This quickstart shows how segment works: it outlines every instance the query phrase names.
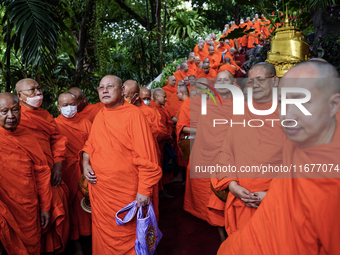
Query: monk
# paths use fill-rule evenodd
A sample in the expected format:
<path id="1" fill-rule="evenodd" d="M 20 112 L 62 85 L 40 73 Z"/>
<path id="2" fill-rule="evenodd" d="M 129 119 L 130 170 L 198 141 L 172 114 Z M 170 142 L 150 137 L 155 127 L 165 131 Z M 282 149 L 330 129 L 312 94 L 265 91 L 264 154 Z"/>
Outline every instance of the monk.
<path id="1" fill-rule="evenodd" d="M 199 66 L 199 65 L 201 61 L 199 56 L 195 56 L 195 61 L 194 62 L 196 66 L 196 72 L 198 70 Z"/>
<path id="2" fill-rule="evenodd" d="M 187 75 L 189 68 L 189 67 L 187 63 L 183 62 L 180 66 L 180 70 L 175 72 L 173 75 L 176 79 L 177 83 L 176 84 L 177 86 L 178 81 L 185 79 L 183 78 L 189 75 Z M 177 91 L 177 88 L 176 89 Z"/>
<path id="3" fill-rule="evenodd" d="M 180 65 L 177 65 L 176 68 L 176 72 L 180 70 Z"/>
<path id="4" fill-rule="evenodd" d="M 188 87 L 189 90 L 189 77 L 187 76 L 183 78 L 184 84 L 184 85 Z"/>
<path id="5" fill-rule="evenodd" d="M 288 174 L 293 178 L 283 178 L 274 180 L 263 203 L 254 216 L 242 229 L 230 237 L 221 245 L 218 254 L 259 254 L 263 255 L 272 254 L 337 254 L 340 249 L 338 238 L 340 231 L 340 224 L 338 214 L 340 207 L 339 201 L 340 179 L 336 178 L 329 178 L 331 173 L 317 173 Z M 280 87 L 293 87 L 309 89 L 312 98 L 306 107 L 312 116 L 306 116 L 296 107 L 286 107 L 286 115 L 280 115 L 280 120 L 286 120 L 289 126 L 289 118 L 298 121 L 297 128 L 284 128 L 290 141 L 286 141 L 283 148 L 283 165 L 320 164 L 338 166 L 339 162 L 340 138 L 339 120 L 340 98 L 339 73 L 331 64 L 314 61 L 299 64 L 289 70 L 284 76 L 280 83 Z M 301 96 L 296 93 L 287 93 L 287 98 L 292 99 Z"/>
<path id="6" fill-rule="evenodd" d="M 173 93 L 170 98 L 167 100 L 166 101 L 164 106 L 168 111 L 172 117 L 176 117 L 178 111 L 182 104 L 182 102 L 178 100 L 178 96 L 177 93 Z M 177 90 L 179 86 L 185 86 L 185 84 L 184 80 L 180 80 L 179 82 L 178 80 Z"/>
<path id="7" fill-rule="evenodd" d="M 196 78 L 195 75 L 191 75 L 187 78 L 189 78 L 189 85 L 190 87 L 189 92 L 190 92 L 195 89 Z"/>
<path id="8" fill-rule="evenodd" d="M 210 43 L 212 40 L 210 36 L 208 36 L 205 38 L 204 47 L 204 51 L 207 52 L 208 52 L 208 49 L 210 45 Z"/>
<path id="9" fill-rule="evenodd" d="M 212 69 L 216 71 L 214 72 L 217 72 L 220 64 L 221 62 L 221 57 L 223 55 L 219 52 L 215 53 L 215 50 L 213 46 L 210 46 L 209 49 L 209 53 L 208 57 L 210 61 L 210 68 Z"/>
<path id="10" fill-rule="evenodd" d="M 168 84 L 163 87 L 162 89 L 166 92 L 167 98 L 170 98 L 172 94 L 176 93 L 177 86 L 176 83 L 176 77 L 174 76 L 169 76 L 168 79 Z"/>
<path id="11" fill-rule="evenodd" d="M 249 36 L 245 35 L 243 36 L 238 39 L 239 43 L 239 47 L 240 46 L 244 49 L 246 50 L 246 48 L 248 44 L 248 37 Z M 240 23 L 239 27 L 242 28 L 247 27 L 246 30 L 250 29 L 249 28 L 247 23 L 245 23 L 243 19 L 240 19 Z"/>
<path id="12" fill-rule="evenodd" d="M 224 29 L 222 32 L 222 36 L 221 34 L 220 39 L 226 36 L 227 36 L 227 29 Z"/>
<path id="13" fill-rule="evenodd" d="M 197 52 L 196 50 L 195 55 L 200 57 L 201 62 L 203 62 L 203 61 L 207 56 L 209 54 L 207 49 L 207 52 L 204 48 L 204 45 L 206 44 L 200 43 L 198 45 Z"/>
<path id="14" fill-rule="evenodd" d="M 265 14 L 261 14 L 261 22 L 262 28 L 261 26 L 263 36 L 266 40 L 270 35 L 271 33 L 269 32 L 269 28 L 271 23 L 270 20 L 266 19 L 264 15 Z"/>
<path id="15" fill-rule="evenodd" d="M 229 128 L 221 148 L 221 152 L 218 164 L 222 166 L 235 166 L 239 169 L 243 166 L 255 166 L 266 163 L 274 166 L 282 164 L 282 146 L 286 136 L 280 125 L 273 125 L 265 119 L 279 119 L 277 108 L 274 113 L 267 115 L 255 115 L 245 106 L 245 114 L 233 116 L 232 122 L 236 123 L 247 122 L 254 119 L 263 120 L 263 126 L 256 128 L 246 125 L 236 124 Z M 271 178 L 261 179 L 261 173 L 254 173 L 250 175 L 246 173 L 242 174 L 232 175 L 225 175 L 229 178 L 212 179 L 213 186 L 217 190 L 228 190 L 229 192 L 225 207 L 225 228 L 228 234 L 231 235 L 243 226 L 247 224 L 265 196 L 272 180 Z M 272 108 L 272 95 L 273 88 L 278 86 L 278 80 L 274 66 L 266 62 L 262 62 L 253 66 L 248 73 L 248 86 L 253 89 L 253 104 L 255 109 L 262 110 L 266 110 Z"/>
<path id="16" fill-rule="evenodd" d="M 19 100 L 14 94 L 8 93 L 0 93 L 0 146 L 1 150 L 0 157 L 0 178 L 1 182 L 0 189 L 0 245 L 0 253 L 2 253 L 1 249 L 4 249 L 6 254 L 14 255 L 19 254 L 40 254 L 40 247 L 41 229 L 45 229 L 49 224 L 51 220 L 50 210 L 52 197 L 52 193 L 50 181 L 50 170 L 45 156 L 38 142 L 28 128 L 18 127 L 21 116 L 21 112 Z"/>
<path id="17" fill-rule="evenodd" d="M 217 73 L 216 72 L 214 69 L 211 69 L 209 64 L 208 63 L 204 63 L 202 68 L 203 72 L 201 72 L 198 76 L 198 78 L 216 78 Z"/>
<path id="18" fill-rule="evenodd" d="M 195 166 L 209 166 L 217 164 L 223 140 L 228 129 L 228 125 L 216 125 L 216 127 L 212 127 L 213 119 L 230 119 L 232 116 L 232 95 L 230 90 L 216 88 L 216 90 L 221 97 L 222 103 L 215 106 L 213 99 L 209 99 L 207 103 L 207 115 L 200 115 L 199 117 L 195 142 L 192 148 L 190 160 L 191 170 L 189 165 L 187 172 L 191 171 L 190 176 L 191 178 L 195 173 Z M 184 209 L 195 216 L 206 221 L 213 226 L 218 226 L 218 230 L 221 242 L 225 240 L 226 236 L 224 229 L 224 210 L 225 204 L 214 195 L 210 187 L 210 176 L 201 176 L 197 175 L 198 178 L 192 178 L 187 179 L 187 183 L 185 195 Z M 216 84 L 225 84 L 234 85 L 234 76 L 226 70 L 218 73 L 216 80 Z"/>
<path id="19" fill-rule="evenodd" d="M 151 90 L 146 87 L 141 87 L 140 90 L 140 94 L 139 96 L 142 101 L 143 99 L 144 104 L 149 106 L 149 105 L 151 102 Z"/>
<path id="20" fill-rule="evenodd" d="M 123 91 L 124 98 L 131 100 L 130 103 L 138 107 L 142 111 L 146 118 L 150 128 L 153 138 L 157 152 L 158 163 L 161 168 L 162 166 L 159 160 L 161 156 L 158 144 L 158 137 L 163 135 L 167 136 L 167 131 L 165 127 L 161 122 L 161 117 L 159 113 L 156 109 L 150 107 L 144 104 L 140 97 L 140 91 L 138 83 L 132 80 L 128 80 L 124 82 L 122 89 Z M 159 188 L 157 183 L 153 188 L 153 195 L 151 199 L 152 203 L 153 203 L 155 212 L 157 219 L 159 218 L 159 201 L 158 192 Z M 165 134 L 161 133 L 165 130 Z"/>
<path id="21" fill-rule="evenodd" d="M 92 123 L 97 113 L 102 109 L 104 105 L 100 102 L 95 104 L 90 104 L 86 102 L 86 97 L 85 97 L 83 92 L 80 88 L 76 87 L 72 87 L 74 88 L 70 88 L 68 92 L 72 93 L 76 98 L 77 105 L 78 117 L 85 118 L 86 118 L 92 122 L 90 123 Z"/>
<path id="22" fill-rule="evenodd" d="M 223 60 L 221 61 L 224 62 L 224 58 L 226 58 L 226 57 L 230 58 L 231 62 L 231 64 L 235 66 L 237 68 L 237 72 L 240 68 L 236 63 L 234 60 L 235 56 L 237 52 L 237 50 L 235 48 L 231 48 L 224 56 Z"/>
<path id="23" fill-rule="evenodd" d="M 229 57 L 225 57 L 224 60 L 224 64 L 219 68 L 219 72 L 223 71 L 227 71 L 234 75 L 235 77 L 237 69 L 236 66 L 231 65 L 231 59 Z"/>
<path id="24" fill-rule="evenodd" d="M 73 245 L 79 250 L 80 244 L 77 240 L 82 236 L 89 236 L 92 234 L 91 227 L 91 214 L 84 211 L 81 207 L 81 201 L 84 197 L 78 188 L 78 181 L 83 171 L 78 159 L 78 154 L 85 144 L 89 136 L 92 124 L 87 118 L 82 118 L 78 116 L 76 98 L 71 92 L 65 92 L 60 94 L 58 100 L 58 109 L 61 113 L 55 120 L 61 135 L 67 137 L 68 141 L 67 146 L 66 157 L 63 163 L 63 180 L 68 187 L 69 191 L 69 195 L 68 202 L 70 214 L 70 234 L 69 239 L 73 241 Z"/>
<path id="25" fill-rule="evenodd" d="M 84 175 L 89 183 L 89 190 L 92 214 L 92 227 L 93 231 L 92 240 L 92 248 L 93 254 L 135 254 L 136 226 L 136 218 L 122 226 L 118 226 L 115 222 L 115 215 L 117 211 L 137 199 L 137 206 L 145 206 L 149 204 L 153 189 L 161 177 L 161 169 L 157 162 L 157 154 L 152 135 L 149 125 L 143 113 L 136 107 L 124 101 L 122 94 L 122 81 L 119 77 L 112 75 L 106 75 L 100 82 L 98 92 L 101 102 L 106 106 L 98 114 L 93 124 L 89 138 L 83 149 L 83 161 Z"/>
<path id="26" fill-rule="evenodd" d="M 195 46 L 193 51 L 197 57 L 198 45 L 201 44 L 199 43 L 204 44 L 204 40 L 199 40 L 198 44 L 195 45 L 197 46 Z"/>
<path id="27" fill-rule="evenodd" d="M 195 54 L 194 52 L 190 52 L 188 58 L 188 65 L 189 69 L 187 73 L 187 76 L 194 75 L 195 75 L 198 67 L 197 66 L 195 63 Z"/>
<path id="28" fill-rule="evenodd" d="M 35 80 L 27 78 L 19 81 L 16 85 L 17 94 L 22 106 L 21 111 L 21 117 L 20 126 L 27 128 L 32 132 L 40 145 L 46 157 L 50 169 L 52 189 L 52 202 L 50 211 L 51 215 L 51 223 L 42 231 L 41 244 L 41 252 L 59 252 L 64 251 L 69 234 L 69 228 L 68 197 L 69 191 L 67 186 L 62 180 L 62 162 L 65 158 L 67 138 L 61 135 L 53 118 L 48 112 L 40 107 L 43 99 L 43 95 L 40 86 Z"/>
<path id="29" fill-rule="evenodd" d="M 214 47 L 216 48 L 218 44 L 218 42 L 216 40 L 217 38 L 215 33 L 211 33 L 210 36 L 212 40 L 213 44 L 214 42 Z"/>
<path id="30" fill-rule="evenodd" d="M 225 43 L 225 40 L 221 39 L 219 41 L 219 45 L 217 46 L 217 50 L 221 53 L 228 52 L 226 51 L 230 50 L 230 46 Z"/>

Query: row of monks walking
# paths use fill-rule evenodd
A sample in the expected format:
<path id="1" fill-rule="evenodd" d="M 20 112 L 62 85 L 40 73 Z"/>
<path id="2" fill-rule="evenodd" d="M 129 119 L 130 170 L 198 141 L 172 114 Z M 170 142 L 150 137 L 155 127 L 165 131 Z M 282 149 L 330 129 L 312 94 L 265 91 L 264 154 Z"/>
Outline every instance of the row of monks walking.
<path id="1" fill-rule="evenodd" d="M 59 116 L 55 119 L 41 107 L 43 95 L 41 86 L 34 79 L 22 79 L 16 85 L 17 96 L 11 93 L 0 93 L 0 250 L 9 254 L 22 254 L 59 253 L 64 251 L 67 242 L 75 242 L 82 236 L 92 235 L 92 254 L 135 254 L 136 220 L 119 227 L 115 220 L 116 212 L 136 199 L 139 207 L 147 205 L 152 201 L 157 219 L 163 220 L 158 210 L 159 195 L 170 198 L 163 186 L 175 179 L 170 169 L 169 150 L 175 150 L 178 180 L 186 176 L 184 210 L 216 227 L 221 240 L 218 254 L 338 254 L 340 250 L 340 224 L 338 214 L 340 207 L 340 180 L 321 175 L 316 178 L 292 178 L 267 178 L 231 175 L 227 173 L 213 174 L 197 171 L 197 166 L 230 165 L 237 168 L 269 164 L 273 166 L 316 164 L 339 166 L 340 138 L 339 122 L 340 94 L 339 74 L 331 64 L 320 61 L 309 61 L 301 63 L 290 69 L 279 82 L 274 66 L 268 63 L 260 63 L 253 66 L 247 74 L 246 87 L 235 79 L 236 72 L 241 69 L 234 61 L 236 48 L 225 49 L 221 54 L 216 54 L 213 39 L 209 37 L 206 42 L 199 44 L 173 75 L 168 77 L 167 85 L 152 91 L 131 80 L 123 81 L 115 75 L 108 75 L 102 78 L 97 88 L 100 103 L 89 104 L 80 88 L 72 88 L 58 96 Z M 266 116 L 254 114 L 244 100 L 244 115 L 233 115 L 233 95 L 230 89 L 219 86 L 225 84 L 251 91 L 253 109 L 268 110 L 273 106 L 273 89 L 288 87 L 304 88 L 310 91 L 311 99 L 305 106 L 312 115 L 304 115 L 298 107 L 288 106 L 285 115 L 281 114 L 279 108 Z M 82 173 L 88 184 L 91 213 L 86 212 L 81 206 L 84 196 L 77 186 Z M 250 125 L 213 125 L 215 119 L 231 120 L 235 123 L 246 123 L 254 119 L 264 122 L 261 127 L 255 128 Z M 293 127 L 275 124 L 267 119 L 298 123 Z M 287 93 L 287 99 L 301 98 L 299 93 Z M 201 113 L 203 100 L 206 100 L 207 114 Z M 221 40 L 218 48 L 224 46 Z M 304 78 L 314 78 L 306 82 Z M 215 97 L 221 101 L 216 103 Z"/>

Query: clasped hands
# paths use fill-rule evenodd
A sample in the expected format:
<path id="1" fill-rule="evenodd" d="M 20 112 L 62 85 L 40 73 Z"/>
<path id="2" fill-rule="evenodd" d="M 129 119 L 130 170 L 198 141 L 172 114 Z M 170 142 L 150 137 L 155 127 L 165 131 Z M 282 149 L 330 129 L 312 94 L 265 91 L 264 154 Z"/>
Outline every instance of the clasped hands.
<path id="1" fill-rule="evenodd" d="M 230 192 L 236 197 L 243 201 L 246 206 L 254 208 L 258 208 L 258 207 L 262 201 L 265 196 L 267 192 L 265 191 L 250 192 L 245 188 L 239 185 L 236 181 L 232 181 L 229 185 L 228 187 Z"/>

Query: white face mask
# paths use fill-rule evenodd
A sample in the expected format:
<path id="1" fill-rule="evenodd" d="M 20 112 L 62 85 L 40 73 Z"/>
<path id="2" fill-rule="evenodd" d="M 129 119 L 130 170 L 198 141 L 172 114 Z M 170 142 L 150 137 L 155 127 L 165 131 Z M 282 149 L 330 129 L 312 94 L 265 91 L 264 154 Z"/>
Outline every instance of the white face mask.
<path id="1" fill-rule="evenodd" d="M 59 108 L 61 109 L 61 113 L 64 117 L 69 118 L 70 118 L 74 117 L 77 112 L 77 106 L 74 106 L 70 105 L 68 106 Z"/>
<path id="2" fill-rule="evenodd" d="M 40 96 L 28 97 L 27 98 L 25 102 L 29 105 L 36 108 L 40 107 L 42 103 L 43 97 L 41 94 Z"/>
<path id="3" fill-rule="evenodd" d="M 151 102 L 151 100 L 143 100 L 143 101 L 145 105 L 149 105 Z"/>
<path id="4" fill-rule="evenodd" d="M 243 24 L 244 22 L 245 21 L 240 21 L 240 24 Z"/>

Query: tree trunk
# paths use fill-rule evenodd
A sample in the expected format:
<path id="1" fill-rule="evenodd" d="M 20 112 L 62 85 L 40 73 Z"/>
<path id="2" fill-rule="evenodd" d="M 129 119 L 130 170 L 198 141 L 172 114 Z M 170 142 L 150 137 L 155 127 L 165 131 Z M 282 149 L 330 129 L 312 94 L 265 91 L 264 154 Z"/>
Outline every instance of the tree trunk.
<path id="1" fill-rule="evenodd" d="M 6 86 L 5 91 L 7 92 L 11 92 L 11 74 L 10 69 L 11 61 L 10 63 L 11 47 L 11 25 L 9 16 L 7 14 L 7 21 L 6 46 L 7 44 L 6 53 Z"/>
<path id="2" fill-rule="evenodd" d="M 158 67 L 158 72 L 159 74 L 162 70 L 163 66 L 163 55 L 162 38 L 162 30 L 161 13 L 161 0 L 157 0 L 157 9 L 156 13 L 157 23 L 157 30 L 159 33 L 157 36 L 158 54 L 159 52 L 160 59 Z"/>
<path id="3" fill-rule="evenodd" d="M 149 5 L 148 1 L 146 1 L 146 5 L 147 19 L 147 30 L 149 31 L 151 30 L 150 25 L 151 25 L 149 21 L 149 10 L 148 5 Z M 153 80 L 153 61 L 152 54 L 150 54 L 150 72 L 151 80 Z M 150 37 L 148 38 L 149 42 L 149 46 L 151 45 L 151 41 Z M 150 3 L 150 5 L 153 1 L 151 0 Z M 151 7 L 152 9 L 152 4 Z M 144 56 L 145 58 L 145 53 Z"/>
<path id="4" fill-rule="evenodd" d="M 238 25 L 239 25 L 240 19 L 240 9 L 239 5 L 236 4 L 234 8 L 235 12 L 235 24 Z"/>
<path id="5" fill-rule="evenodd" d="M 330 16 L 330 12 L 320 8 L 319 9 L 310 11 L 313 20 L 314 30 L 314 41 L 317 42 L 319 38 L 325 38 L 330 33 L 333 35 L 340 35 L 340 32 L 339 21 L 334 19 Z"/>

